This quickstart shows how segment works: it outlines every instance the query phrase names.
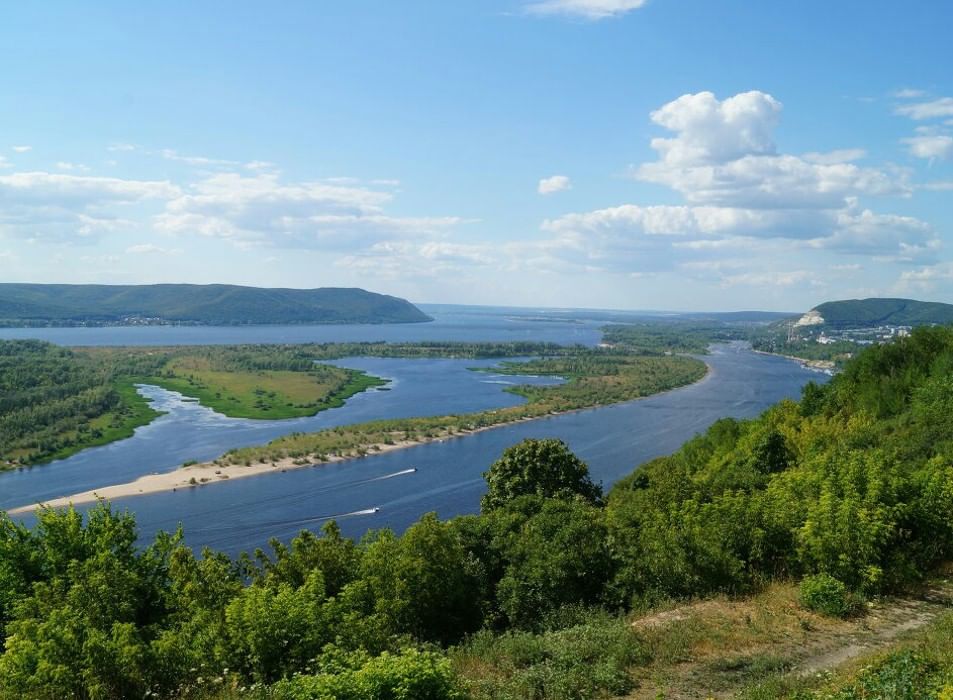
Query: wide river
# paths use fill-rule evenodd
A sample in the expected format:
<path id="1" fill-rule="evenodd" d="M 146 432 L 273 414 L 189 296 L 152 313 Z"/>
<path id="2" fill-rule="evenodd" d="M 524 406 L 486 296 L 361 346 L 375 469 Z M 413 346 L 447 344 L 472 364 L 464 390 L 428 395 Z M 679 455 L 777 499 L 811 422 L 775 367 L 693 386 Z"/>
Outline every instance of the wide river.
<path id="1" fill-rule="evenodd" d="M 721 417 L 753 417 L 782 398 L 797 398 L 804 383 L 828 378 L 783 358 L 757 354 L 738 343 L 716 346 L 706 360 L 712 370 L 702 382 L 642 400 L 500 427 L 473 435 L 343 462 L 217 483 L 186 490 L 120 499 L 114 504 L 134 511 L 143 537 L 184 524 L 187 543 L 196 547 L 208 546 L 231 553 L 263 546 L 271 536 L 286 540 L 304 528 L 317 528 L 331 517 L 337 519 L 345 533 L 358 537 L 370 528 L 390 527 L 400 531 L 429 510 L 444 518 L 477 511 L 484 488 L 482 473 L 509 446 L 527 437 L 558 437 L 589 464 L 593 479 L 607 487 L 645 461 L 670 452 Z M 350 398 L 344 406 L 307 418 L 284 421 L 229 419 L 175 393 L 148 386 L 142 389 L 165 414 L 124 441 L 85 451 L 63 461 L 0 476 L 0 508 L 8 508 L 134 479 L 143 474 L 172 470 L 186 460 L 210 460 L 232 447 L 262 443 L 288 432 L 314 430 L 380 418 L 450 414 L 512 405 L 522 400 L 503 391 L 507 383 L 553 381 L 535 377 L 509 377 L 469 371 L 468 367 L 494 365 L 488 361 L 351 358 L 336 363 L 390 379 L 387 391 L 369 391 Z M 432 307 L 425 309 L 437 320 L 426 324 L 378 326 L 190 328 L 182 327 L 41 329 L 0 329 L 0 337 L 39 337 L 62 344 L 89 345 L 363 341 L 538 341 L 593 345 L 599 342 L 601 321 L 568 322 L 527 317 L 525 310 Z"/>

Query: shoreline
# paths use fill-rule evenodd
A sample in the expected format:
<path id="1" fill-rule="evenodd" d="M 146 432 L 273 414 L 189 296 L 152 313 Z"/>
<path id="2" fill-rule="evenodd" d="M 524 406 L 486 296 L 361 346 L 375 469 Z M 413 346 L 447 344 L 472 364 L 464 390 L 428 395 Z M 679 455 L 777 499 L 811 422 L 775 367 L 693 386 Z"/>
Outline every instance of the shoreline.
<path id="1" fill-rule="evenodd" d="M 795 356 L 759 350 L 751 348 L 752 351 L 758 354 L 782 358 L 794 361 L 809 369 L 826 372 L 836 370 L 836 365 L 833 361 L 827 360 L 813 360 L 802 358 Z"/>
<path id="2" fill-rule="evenodd" d="M 42 508 L 55 508 L 93 503 L 102 500 L 109 500 L 191 489 L 231 480 L 314 467 L 357 459 L 452 439 L 461 439 L 478 433 L 524 422 L 542 420 L 556 416 L 609 407 L 647 399 L 690 387 L 708 380 L 715 370 L 705 359 L 698 358 L 706 365 L 705 374 L 696 381 L 652 394 L 614 403 L 584 407 L 534 416 L 526 416 L 472 429 L 457 429 L 452 433 L 395 442 L 391 444 L 373 443 L 362 447 L 366 455 L 331 455 L 322 460 L 298 464 L 294 458 L 286 458 L 272 462 L 260 462 L 249 465 L 221 465 L 211 461 L 177 468 L 171 471 L 144 475 L 132 481 L 97 488 L 28 505 L 19 506 L 6 511 L 8 515 L 22 515 L 34 512 Z"/>

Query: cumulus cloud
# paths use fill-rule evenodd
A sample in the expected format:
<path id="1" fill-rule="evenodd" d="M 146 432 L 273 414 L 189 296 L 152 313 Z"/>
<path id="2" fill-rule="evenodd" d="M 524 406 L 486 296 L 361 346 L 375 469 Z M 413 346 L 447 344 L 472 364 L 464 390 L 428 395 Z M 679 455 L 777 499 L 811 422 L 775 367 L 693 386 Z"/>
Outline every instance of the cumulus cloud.
<path id="1" fill-rule="evenodd" d="M 12 150 L 17 153 L 23 153 L 28 152 L 32 150 L 32 146 L 26 145 L 16 145 L 11 147 Z"/>
<path id="2" fill-rule="evenodd" d="M 722 254 L 727 250 L 780 255 L 820 249 L 902 263 L 929 262 L 935 259 L 941 241 L 932 227 L 916 218 L 877 213 L 860 205 L 861 197 L 910 194 L 906 171 L 859 166 L 854 162 L 866 157 L 866 151 L 856 148 L 792 155 L 780 151 L 774 136 L 782 110 L 782 103 L 767 93 L 751 91 L 720 100 L 710 92 L 685 95 L 651 112 L 651 120 L 671 134 L 650 141 L 658 159 L 633 169 L 636 180 L 666 185 L 681 195 L 685 204 L 648 206 L 630 204 L 569 214 L 542 222 L 541 229 L 550 239 L 525 245 L 519 252 L 555 268 L 559 266 L 636 271 L 665 270 L 685 262 L 679 255 L 701 256 Z M 744 284 L 762 279 L 739 271 L 732 279 L 722 276 L 726 284 Z M 778 278 L 789 284 L 812 282 L 796 273 Z"/>
<path id="3" fill-rule="evenodd" d="M 548 195 L 567 190 L 572 188 L 570 177 L 562 175 L 555 175 L 550 177 L 544 178 L 539 181 L 537 190 L 540 195 Z"/>
<path id="4" fill-rule="evenodd" d="M 197 234 L 230 239 L 245 244 L 263 244 L 297 248 L 351 249 L 371 245 L 379 241 L 402 236 L 423 237 L 436 235 L 462 222 L 459 217 L 395 217 L 385 213 L 384 206 L 392 200 L 393 193 L 364 187 L 316 182 L 282 182 L 276 173 L 265 173 L 249 176 L 233 173 L 223 173 L 206 178 L 170 201 L 154 223 L 159 231 L 180 234 Z"/>
<path id="5" fill-rule="evenodd" d="M 674 137 L 652 139 L 651 146 L 659 153 L 659 161 L 640 166 L 634 174 L 640 180 L 666 185 L 681 193 L 689 203 L 733 207 L 766 208 L 830 208 L 843 205 L 845 198 L 865 194 L 903 194 L 907 189 L 901 180 L 879 170 L 860 167 L 847 161 L 857 159 L 857 151 L 836 151 L 832 154 L 809 154 L 810 158 L 778 153 L 773 135 L 783 106 L 773 96 L 753 90 L 720 101 L 710 92 L 682 96 L 650 114 L 655 123 L 675 133 Z"/>
<path id="6" fill-rule="evenodd" d="M 943 134 L 932 134 L 928 135 L 921 135 L 902 139 L 902 142 L 907 145 L 910 153 L 916 157 L 926 159 L 948 159 L 953 157 L 953 137 Z"/>
<path id="7" fill-rule="evenodd" d="M 940 118 L 953 117 L 953 97 L 941 97 L 933 100 L 902 104 L 895 108 L 895 113 L 920 121 L 929 119 Z"/>
<path id="8" fill-rule="evenodd" d="M 583 18 L 589 20 L 602 20 L 621 16 L 644 6 L 648 0 L 540 0 L 526 5 L 526 11 L 531 14 L 542 15 L 560 15 Z"/>
<path id="9" fill-rule="evenodd" d="M 115 230 L 130 223 L 118 217 L 112 209 L 153 200 L 158 201 L 170 199 L 180 194 L 178 187 L 166 181 L 146 181 L 37 171 L 16 173 L 0 176 L 0 228 L 9 233 L 34 237 L 51 237 L 65 239 L 76 236 L 87 237 L 99 232 Z"/>

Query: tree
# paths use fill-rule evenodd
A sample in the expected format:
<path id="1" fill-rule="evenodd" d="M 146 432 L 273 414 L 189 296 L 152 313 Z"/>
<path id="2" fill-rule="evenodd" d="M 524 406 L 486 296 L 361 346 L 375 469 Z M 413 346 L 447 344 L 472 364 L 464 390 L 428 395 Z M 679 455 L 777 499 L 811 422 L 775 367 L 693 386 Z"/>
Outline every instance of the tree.
<path id="1" fill-rule="evenodd" d="M 528 439 L 505 450 L 500 459 L 493 463 L 484 476 L 489 488 L 481 503 L 482 510 L 486 512 L 503 507 L 520 496 L 535 495 L 547 498 L 572 498 L 578 496 L 591 503 L 599 503 L 602 490 L 590 480 L 587 465 L 572 453 L 563 441 L 555 439 Z"/>

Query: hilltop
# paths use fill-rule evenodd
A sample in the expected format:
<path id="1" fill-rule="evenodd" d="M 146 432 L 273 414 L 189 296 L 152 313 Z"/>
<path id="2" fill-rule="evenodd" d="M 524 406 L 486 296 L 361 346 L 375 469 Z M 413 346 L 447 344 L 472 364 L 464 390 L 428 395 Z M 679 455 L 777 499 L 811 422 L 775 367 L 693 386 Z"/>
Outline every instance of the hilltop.
<path id="1" fill-rule="evenodd" d="M 936 302 L 927 302 L 898 298 L 869 298 L 858 300 L 846 300 L 826 302 L 816 307 L 806 314 L 796 324 L 800 326 L 823 325 L 828 327 L 841 328 L 849 327 L 854 328 L 885 326 L 911 326 L 953 323 L 953 305 Z"/>
<path id="2" fill-rule="evenodd" d="M 193 324 L 200 325 L 392 323 L 426 322 L 432 319 L 406 300 L 353 288 L 323 288 L 311 289 L 261 288 L 218 284 L 92 285 L 30 284 L 0 283 L 0 326 Z"/>

